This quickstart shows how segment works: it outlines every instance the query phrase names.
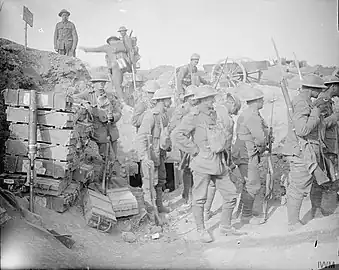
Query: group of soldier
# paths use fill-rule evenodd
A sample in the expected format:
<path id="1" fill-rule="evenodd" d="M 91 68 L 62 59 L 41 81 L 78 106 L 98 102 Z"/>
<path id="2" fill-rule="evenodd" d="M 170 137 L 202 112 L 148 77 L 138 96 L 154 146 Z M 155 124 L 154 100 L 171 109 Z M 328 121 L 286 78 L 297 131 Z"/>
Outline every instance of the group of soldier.
<path id="1" fill-rule="evenodd" d="M 211 242 L 212 238 L 205 226 L 205 221 L 211 217 L 211 206 L 217 189 L 223 198 L 220 222 L 220 235 L 242 235 L 247 233 L 234 228 L 231 223 L 232 215 L 240 190 L 242 204 L 240 222 L 259 225 L 265 222 L 263 218 L 253 216 L 253 205 L 261 186 L 259 167 L 261 157 L 267 154 L 270 142 L 268 127 L 260 113 L 264 105 L 264 95 L 261 90 L 249 86 L 242 98 L 246 103 L 246 107 L 239 116 L 235 128 L 236 138 L 233 144 L 234 115 L 237 115 L 241 107 L 241 100 L 233 94 L 220 95 L 210 83 L 197 75 L 197 65 L 201 56 L 192 54 L 189 64 L 177 69 L 175 76 L 175 90 L 169 86 L 162 87 L 154 80 L 147 81 L 142 89 L 144 94 L 141 100 L 136 103 L 131 124 L 137 128 L 137 147 L 143 181 L 142 186 L 145 197 L 140 203 L 140 213 L 146 213 L 145 201 L 151 202 L 151 187 L 155 188 L 155 201 L 158 212 L 167 213 L 171 211 L 163 205 L 163 194 L 166 182 L 166 173 L 165 164 L 167 153 L 179 148 L 181 155 L 180 168 L 183 172 L 184 191 L 182 195 L 186 204 L 191 206 L 198 233 L 202 242 Z M 304 197 L 310 195 L 313 217 L 319 208 L 324 215 L 330 214 L 320 203 L 323 192 L 338 192 L 338 127 L 339 113 L 333 110 L 333 97 L 339 96 L 339 76 L 328 77 L 326 81 L 314 74 L 304 76 L 298 95 L 292 101 L 291 119 L 282 153 L 290 163 L 289 182 L 287 189 L 287 208 L 288 230 L 293 231 L 303 226 L 300 216 L 300 211 Z M 80 47 L 86 52 L 105 52 L 110 79 L 117 95 L 110 97 L 103 89 L 108 80 L 106 75 L 92 78 L 94 89 L 74 96 L 82 101 L 88 113 L 96 124 L 93 135 L 102 156 L 106 153 L 105 147 L 111 147 L 113 159 L 117 158 L 117 142 L 119 134 L 116 124 L 121 117 L 122 108 L 124 104 L 122 87 L 123 73 L 128 72 L 135 72 L 135 64 L 140 57 L 124 27 L 120 27 L 121 38 L 113 36 L 107 39 L 107 45 L 95 48 Z M 55 48 L 60 53 L 75 56 L 75 48 L 77 44 L 77 35 L 74 25 L 68 21 L 69 12 L 63 9 L 59 14 L 64 20 L 56 26 Z M 178 97 L 173 113 L 169 113 L 174 96 Z M 238 168 L 241 174 L 241 179 L 234 177 L 234 168 Z M 67 42 L 62 43 L 60 37 L 65 37 Z"/>

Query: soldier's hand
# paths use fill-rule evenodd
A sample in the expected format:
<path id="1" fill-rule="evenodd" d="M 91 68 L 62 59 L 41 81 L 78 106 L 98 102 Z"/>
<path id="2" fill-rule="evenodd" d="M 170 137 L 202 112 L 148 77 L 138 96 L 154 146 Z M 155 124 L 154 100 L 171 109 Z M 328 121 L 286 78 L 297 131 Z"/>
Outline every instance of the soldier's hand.
<path id="1" fill-rule="evenodd" d="M 322 97 L 317 99 L 313 102 L 313 106 L 315 107 L 319 107 L 325 104 L 329 101 L 329 99 L 325 97 Z"/>
<path id="2" fill-rule="evenodd" d="M 154 165 L 153 161 L 147 158 L 144 158 L 142 161 L 143 164 L 149 168 L 150 168 Z"/>
<path id="3" fill-rule="evenodd" d="M 339 112 L 335 113 L 334 113 L 328 117 L 324 119 L 324 123 L 325 123 L 327 127 L 335 126 L 339 120 Z"/>

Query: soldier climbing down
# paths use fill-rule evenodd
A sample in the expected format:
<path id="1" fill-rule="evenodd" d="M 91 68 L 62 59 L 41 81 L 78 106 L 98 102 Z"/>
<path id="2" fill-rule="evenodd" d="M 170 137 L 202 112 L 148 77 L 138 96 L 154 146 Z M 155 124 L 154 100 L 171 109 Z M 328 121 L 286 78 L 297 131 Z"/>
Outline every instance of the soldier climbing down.
<path id="1" fill-rule="evenodd" d="M 167 111 L 171 104 L 172 93 L 171 89 L 161 88 L 155 92 L 153 99 L 156 103 L 153 109 L 148 110 L 143 117 L 140 126 L 137 137 L 138 153 L 141 159 L 143 181 L 142 185 L 146 201 L 150 202 L 150 183 L 146 183 L 146 178 L 149 182 L 151 180 L 156 192 L 156 205 L 160 213 L 169 213 L 171 211 L 163 205 L 163 192 L 166 182 L 166 171 L 165 166 L 166 152 L 170 150 L 171 145 L 167 144 L 163 146 L 162 142 L 167 141 L 168 143 L 169 137 L 162 137 L 167 135 L 164 129 L 168 126 L 168 118 Z M 152 168 L 151 175 L 148 175 L 148 168 Z M 149 138 L 151 139 L 151 145 L 148 144 Z M 150 150 L 150 155 L 149 157 L 148 150 Z"/>

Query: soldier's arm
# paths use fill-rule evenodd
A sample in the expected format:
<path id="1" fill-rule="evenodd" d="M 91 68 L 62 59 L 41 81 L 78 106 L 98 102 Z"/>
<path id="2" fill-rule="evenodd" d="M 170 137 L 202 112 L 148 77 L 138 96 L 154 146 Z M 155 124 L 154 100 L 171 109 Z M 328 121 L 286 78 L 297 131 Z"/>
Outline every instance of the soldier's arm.
<path id="1" fill-rule="evenodd" d="M 82 47 L 85 52 L 93 52 L 106 53 L 108 49 L 109 45 L 102 45 L 104 46 L 94 47 Z"/>
<path id="2" fill-rule="evenodd" d="M 339 118 L 339 112 L 335 112 L 333 113 L 329 116 L 324 119 L 324 120 L 326 127 L 332 127 L 334 125 L 338 124 Z"/>
<path id="3" fill-rule="evenodd" d="M 172 132 L 171 137 L 172 143 L 177 146 L 180 150 L 193 156 L 199 153 L 199 147 L 189 138 L 191 133 L 195 130 L 196 125 L 195 124 L 195 115 L 192 113 L 187 114 L 189 115 L 184 116 L 182 120 L 175 130 Z"/>
<path id="4" fill-rule="evenodd" d="M 155 121 L 154 116 L 152 111 L 147 111 L 144 116 L 138 132 L 137 139 L 137 144 L 138 152 L 140 156 L 141 160 L 147 158 L 151 158 L 147 156 L 148 150 L 148 136 L 150 136 L 155 123 Z"/>
<path id="5" fill-rule="evenodd" d="M 57 49 L 57 45 L 58 35 L 58 24 L 56 24 L 54 35 L 54 49 Z"/>
<path id="6" fill-rule="evenodd" d="M 140 102 L 138 103 L 137 103 L 134 109 L 134 111 L 131 122 L 133 126 L 140 126 L 141 123 L 138 121 L 140 121 L 140 117 L 145 111 L 146 107 L 144 103 L 145 102 Z"/>
<path id="7" fill-rule="evenodd" d="M 260 116 L 258 115 L 254 115 L 254 114 L 246 121 L 246 125 L 249 130 L 251 133 L 254 139 L 255 144 L 261 146 L 265 145 L 266 141 L 265 140 L 265 135 L 264 128 L 262 124 L 262 120 Z"/>
<path id="8" fill-rule="evenodd" d="M 72 23 L 72 33 L 73 41 L 72 50 L 75 50 L 77 46 L 78 42 L 78 36 L 75 25 Z"/>
<path id="9" fill-rule="evenodd" d="M 120 105 L 118 101 L 116 100 L 113 104 L 114 110 L 113 108 L 113 113 L 112 113 L 114 118 L 113 123 L 117 123 L 121 118 L 122 117 L 122 113 Z"/>
<path id="10" fill-rule="evenodd" d="M 184 94 L 184 90 L 183 87 L 182 82 L 184 78 L 188 73 L 188 68 L 185 66 L 181 68 L 180 69 L 178 73 L 177 80 L 177 87 L 179 94 Z"/>
<path id="11" fill-rule="evenodd" d="M 312 109 L 310 109 L 309 105 L 304 101 L 300 100 L 295 103 L 294 106 L 293 122 L 295 130 L 297 135 L 302 137 L 307 135 L 319 124 L 320 120 L 319 114 L 319 110 L 316 106 Z"/>
<path id="12" fill-rule="evenodd" d="M 169 133 L 171 134 L 174 129 L 180 122 L 183 116 L 183 109 L 181 106 L 174 111 L 172 116 L 169 122 L 168 129 Z"/>
<path id="13" fill-rule="evenodd" d="M 206 80 L 201 76 L 199 76 L 199 79 L 201 83 L 205 85 L 209 85 L 211 83 Z"/>

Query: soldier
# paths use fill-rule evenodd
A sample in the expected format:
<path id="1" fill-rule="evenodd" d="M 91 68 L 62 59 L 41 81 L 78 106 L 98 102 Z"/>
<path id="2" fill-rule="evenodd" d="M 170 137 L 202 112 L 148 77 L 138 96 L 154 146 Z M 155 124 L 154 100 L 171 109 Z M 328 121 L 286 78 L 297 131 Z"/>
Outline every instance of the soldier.
<path id="1" fill-rule="evenodd" d="M 197 71 L 197 66 L 199 62 L 201 56 L 195 53 L 191 55 L 190 62 L 190 63 L 180 68 L 177 77 L 177 88 L 180 99 L 183 99 L 185 92 L 186 87 L 192 84 L 197 86 L 201 85 L 199 84 L 201 83 L 205 85 L 210 83 L 206 81 L 206 80 L 196 74 L 198 70 Z"/>
<path id="2" fill-rule="evenodd" d="M 325 163 L 321 162 L 322 158 L 319 140 L 320 108 L 319 107 L 327 101 L 319 100 L 316 104 L 312 104 L 311 98 L 317 98 L 322 90 L 326 88 L 322 79 L 313 74 L 304 77 L 299 95 L 294 98 L 292 102 L 293 110 L 292 118 L 293 124 L 289 123 L 288 132 L 284 147 L 282 152 L 286 155 L 290 164 L 289 181 L 289 185 L 287 189 L 287 201 L 288 231 L 295 231 L 303 225 L 299 218 L 303 198 L 313 191 L 310 190 L 317 185 L 325 189 L 330 182 L 327 176 L 323 171 Z M 313 206 L 313 197 L 311 196 L 311 202 Z"/>
<path id="3" fill-rule="evenodd" d="M 143 118 L 139 129 L 137 138 L 138 150 L 141 160 L 142 166 L 142 170 L 147 167 L 150 168 L 154 165 L 153 177 L 152 181 L 156 192 L 156 203 L 159 213 L 169 213 L 170 209 L 166 208 L 163 204 L 162 196 L 163 194 L 163 189 L 166 183 L 166 171 L 165 167 L 166 151 L 169 151 L 170 145 L 164 146 L 161 145 L 161 141 L 164 139 L 168 140 L 170 138 L 162 138 L 163 130 L 168 124 L 168 119 L 167 110 L 171 105 L 172 89 L 160 88 L 155 93 L 152 100 L 156 101 L 154 108 L 147 111 Z M 146 183 L 145 178 L 143 178 L 143 189 L 147 200 L 150 200 L 150 196 L 149 183 Z M 148 144 L 148 140 L 151 135 L 151 146 Z M 148 172 L 142 171 L 142 174 L 144 175 Z M 148 155 L 149 150 L 151 156 Z M 144 208 L 143 204 L 142 208 Z"/>
<path id="4" fill-rule="evenodd" d="M 244 224 L 249 223 L 254 225 L 258 225 L 265 222 L 262 218 L 253 217 L 252 213 L 255 197 L 259 192 L 261 185 L 259 170 L 260 157 L 266 149 L 268 138 L 268 128 L 259 112 L 263 107 L 264 102 L 263 97 L 264 97 L 263 93 L 260 89 L 252 88 L 248 88 L 244 99 L 248 106 L 240 115 L 237 121 L 237 125 L 236 129 L 237 137 L 234 147 L 233 154 L 234 160 L 239 169 L 242 177 L 245 181 L 241 196 L 242 208 L 241 222 Z"/>
<path id="5" fill-rule="evenodd" d="M 90 103 L 83 102 L 83 103 L 91 117 L 92 121 L 94 124 L 94 130 L 92 136 L 93 140 L 98 144 L 100 154 L 105 160 L 106 147 L 110 146 L 110 159 L 113 164 L 117 159 L 117 141 L 119 137 L 119 132 L 116 123 L 121 119 L 121 106 L 115 96 L 111 97 L 107 96 L 104 89 L 105 85 L 108 81 L 106 75 L 101 74 L 95 76 L 91 81 L 93 84 L 93 90 L 88 90 L 73 96 L 74 99 L 86 100 Z"/>
<path id="6" fill-rule="evenodd" d="M 76 57 L 76 49 L 78 41 L 78 37 L 76 29 L 74 23 L 70 22 L 68 19 L 70 15 L 70 12 L 65 9 L 63 9 L 59 12 L 58 16 L 62 18 L 62 21 L 57 23 L 55 28 L 54 37 L 54 48 L 57 53 L 64 55 Z"/>
<path id="7" fill-rule="evenodd" d="M 106 40 L 107 44 L 102 46 L 93 48 L 87 47 L 80 47 L 78 48 L 86 52 L 93 52 L 106 53 L 105 57 L 111 80 L 117 94 L 121 103 L 125 105 L 123 97 L 122 85 L 123 79 L 123 74 L 128 71 L 128 67 L 129 59 L 128 61 L 127 51 L 122 41 L 120 41 L 118 37 L 112 36 Z"/>
<path id="8" fill-rule="evenodd" d="M 189 85 L 186 90 L 186 94 L 184 96 L 184 104 L 181 104 L 174 112 L 171 118 L 169 125 L 169 133 L 173 133 L 172 132 L 177 125 L 178 126 L 184 116 L 188 114 L 192 110 L 196 104 L 196 102 L 193 98 L 196 91 L 198 87 L 194 85 Z M 183 185 L 184 187 L 182 197 L 187 205 L 191 205 L 192 201 L 192 194 L 193 178 L 192 173 L 189 167 L 189 154 L 183 153 L 185 152 L 180 151 L 181 156 L 181 160 L 180 164 L 179 169 L 183 170 Z M 174 141 L 174 139 L 171 140 Z"/>
<path id="9" fill-rule="evenodd" d="M 160 90 L 160 85 L 154 80 L 150 80 L 145 83 L 145 84 L 142 89 L 143 91 L 143 95 L 137 103 L 134 108 L 134 112 L 132 118 L 132 125 L 136 127 L 138 133 L 138 130 L 141 124 L 142 120 L 143 117 L 146 111 L 146 110 L 151 109 L 153 108 L 155 104 L 154 100 L 152 100 L 154 94 L 159 88 Z"/>
<path id="10" fill-rule="evenodd" d="M 207 86 L 202 86 L 197 89 L 194 100 L 197 100 L 197 109 L 192 111 L 186 115 L 176 129 L 174 129 L 172 137 L 179 149 L 191 156 L 190 167 L 192 171 L 194 182 L 192 190 L 193 199 L 192 202 L 192 210 L 193 214 L 201 241 L 206 243 L 214 241 L 205 228 L 204 221 L 204 206 L 206 202 L 209 182 L 212 181 L 216 183 L 216 187 L 220 192 L 223 199 L 223 203 L 220 224 L 220 234 L 225 235 L 243 235 L 244 233 L 237 231 L 231 224 L 232 213 L 236 203 L 236 187 L 230 178 L 228 165 L 227 167 L 225 157 L 226 137 L 225 130 L 218 125 L 215 111 L 213 108 L 214 98 L 217 94 L 214 88 Z"/>
<path id="11" fill-rule="evenodd" d="M 134 66 L 134 70 L 135 68 L 135 64 L 136 62 L 134 49 L 133 42 L 132 38 L 127 35 L 127 33 L 128 29 L 124 26 L 121 26 L 118 30 L 118 31 L 120 34 L 120 40 L 123 42 L 126 49 L 129 55 L 130 59 L 129 59 L 131 63 L 130 64 Z"/>
<path id="12" fill-rule="evenodd" d="M 237 96 L 230 94 L 232 93 L 227 93 L 226 97 L 226 101 L 221 100 L 219 104 L 215 104 L 215 109 L 218 116 L 224 121 L 225 125 L 228 129 L 227 133 L 229 136 L 227 139 L 227 144 L 226 149 L 227 153 L 227 163 L 232 170 L 235 166 L 232 161 L 231 148 L 233 139 L 234 127 L 234 121 L 232 117 L 233 115 L 236 116 L 241 108 L 241 102 Z M 207 198 L 204 210 L 204 217 L 205 221 L 209 220 L 212 216 L 211 207 L 215 196 L 216 190 L 216 185 L 212 180 L 208 188 Z"/>

